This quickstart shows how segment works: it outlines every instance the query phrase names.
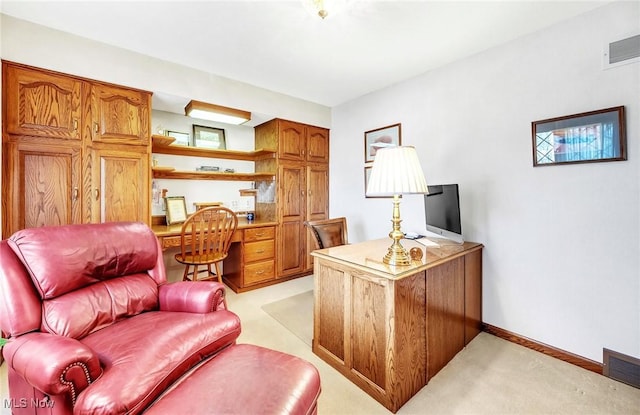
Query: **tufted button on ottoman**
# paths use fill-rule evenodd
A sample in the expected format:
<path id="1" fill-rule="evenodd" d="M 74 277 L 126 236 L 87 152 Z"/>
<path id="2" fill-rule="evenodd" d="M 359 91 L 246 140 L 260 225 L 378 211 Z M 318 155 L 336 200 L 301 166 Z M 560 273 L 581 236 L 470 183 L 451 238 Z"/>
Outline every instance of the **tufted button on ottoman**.
<path id="1" fill-rule="evenodd" d="M 145 413 L 153 415 L 180 414 L 201 415 L 220 414 L 317 414 L 317 400 L 321 390 L 319 373 L 312 364 L 300 358 L 280 352 L 249 344 L 238 344 L 229 347 L 194 370 L 157 400 Z"/>

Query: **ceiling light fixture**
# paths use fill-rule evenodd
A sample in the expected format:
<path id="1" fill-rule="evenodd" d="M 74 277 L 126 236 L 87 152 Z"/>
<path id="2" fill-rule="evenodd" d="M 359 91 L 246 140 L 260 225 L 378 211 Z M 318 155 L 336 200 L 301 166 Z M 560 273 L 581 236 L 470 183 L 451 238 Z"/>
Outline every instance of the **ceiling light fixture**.
<path id="1" fill-rule="evenodd" d="M 351 0 L 301 0 L 305 8 L 313 15 L 318 16 L 324 20 L 330 13 L 333 17 L 340 11 L 344 9 Z"/>
<path id="2" fill-rule="evenodd" d="M 185 115 L 190 117 L 208 120 L 218 122 L 237 125 L 243 124 L 251 119 L 251 112 L 240 110 L 193 100 L 191 100 L 185 108 Z"/>

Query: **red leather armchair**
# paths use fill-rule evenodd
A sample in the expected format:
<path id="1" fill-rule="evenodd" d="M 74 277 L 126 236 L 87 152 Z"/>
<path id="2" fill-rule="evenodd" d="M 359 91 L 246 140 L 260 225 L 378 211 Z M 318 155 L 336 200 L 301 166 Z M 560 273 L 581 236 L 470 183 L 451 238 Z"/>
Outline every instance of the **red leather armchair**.
<path id="1" fill-rule="evenodd" d="M 199 363 L 236 342 L 240 332 L 240 319 L 224 307 L 224 286 L 217 282 L 185 282 L 167 283 L 161 248 L 153 232 L 145 224 L 120 222 L 25 229 L 0 242 L 0 330 L 11 338 L 2 351 L 8 368 L 10 398 L 7 403 L 14 413 L 83 414 L 140 413 L 178 379 Z"/>

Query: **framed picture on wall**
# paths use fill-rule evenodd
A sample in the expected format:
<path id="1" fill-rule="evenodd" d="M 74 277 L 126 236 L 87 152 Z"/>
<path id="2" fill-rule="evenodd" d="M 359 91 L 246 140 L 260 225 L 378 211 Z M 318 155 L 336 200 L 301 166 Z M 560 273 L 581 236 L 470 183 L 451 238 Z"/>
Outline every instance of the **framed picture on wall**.
<path id="1" fill-rule="evenodd" d="M 532 122 L 533 167 L 563 164 L 626 160 L 626 139 L 624 106 L 610 108 Z"/>
<path id="2" fill-rule="evenodd" d="M 194 123 L 193 128 L 194 146 L 209 149 L 219 149 L 221 150 L 226 149 L 225 130 L 218 128 L 195 125 Z"/>
<path id="3" fill-rule="evenodd" d="M 365 197 L 368 198 L 389 198 L 393 196 L 371 196 L 367 195 L 367 189 L 369 181 L 370 176 L 372 171 L 372 165 L 368 165 L 364 167 L 364 187 Z"/>
<path id="4" fill-rule="evenodd" d="M 173 143 L 175 145 L 191 146 L 191 140 L 190 135 L 191 134 L 187 133 L 172 131 L 167 131 L 167 136 L 172 137 L 176 139 Z"/>
<path id="5" fill-rule="evenodd" d="M 365 162 L 366 163 L 374 161 L 377 150 L 381 148 L 400 146 L 401 144 L 401 123 L 392 125 L 368 131 L 364 133 L 364 140 Z"/>

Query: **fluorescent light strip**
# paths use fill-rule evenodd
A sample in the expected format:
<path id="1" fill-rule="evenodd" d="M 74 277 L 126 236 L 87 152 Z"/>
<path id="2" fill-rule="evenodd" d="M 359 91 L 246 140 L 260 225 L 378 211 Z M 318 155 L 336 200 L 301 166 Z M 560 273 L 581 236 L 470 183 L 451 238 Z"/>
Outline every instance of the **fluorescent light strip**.
<path id="1" fill-rule="evenodd" d="M 206 103 L 193 100 L 185 107 L 185 115 L 195 118 L 230 124 L 239 125 L 251 120 L 251 113 L 246 111 Z"/>

